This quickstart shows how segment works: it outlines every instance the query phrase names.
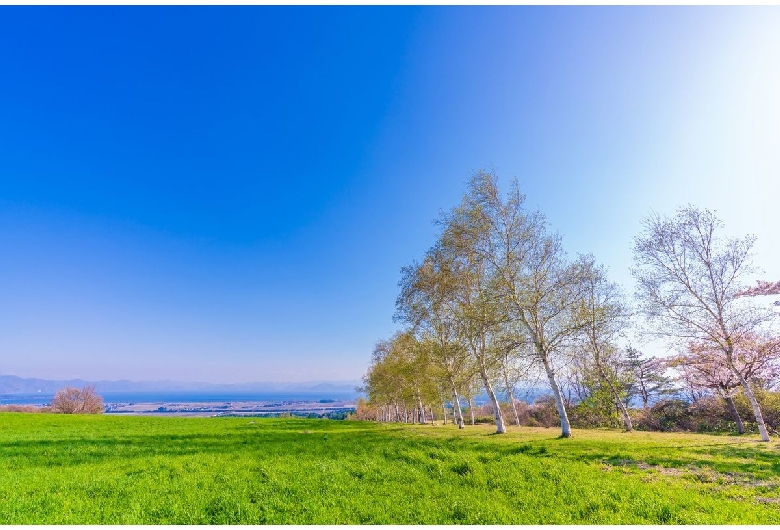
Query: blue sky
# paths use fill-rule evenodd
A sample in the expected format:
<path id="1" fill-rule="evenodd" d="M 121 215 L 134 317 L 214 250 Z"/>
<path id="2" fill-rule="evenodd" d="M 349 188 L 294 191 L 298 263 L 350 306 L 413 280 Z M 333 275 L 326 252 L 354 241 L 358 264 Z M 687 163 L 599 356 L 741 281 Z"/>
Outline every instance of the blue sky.
<path id="1" fill-rule="evenodd" d="M 592 252 L 630 292 L 630 242 L 650 208 L 665 214 L 688 202 L 717 209 L 731 234 L 757 234 L 757 259 L 766 279 L 780 280 L 780 208 L 780 12 L 779 8 L 585 7 L 410 8 L 240 7 L 2 7 L 0 19 L 0 373 L 49 378 L 202 380 L 216 382 L 334 380 L 358 379 L 365 370 L 374 341 L 391 335 L 399 269 L 418 257 L 434 242 L 437 213 L 456 204 L 472 171 L 493 167 L 504 183 L 517 176 L 531 204 L 543 210 L 571 253 Z"/>

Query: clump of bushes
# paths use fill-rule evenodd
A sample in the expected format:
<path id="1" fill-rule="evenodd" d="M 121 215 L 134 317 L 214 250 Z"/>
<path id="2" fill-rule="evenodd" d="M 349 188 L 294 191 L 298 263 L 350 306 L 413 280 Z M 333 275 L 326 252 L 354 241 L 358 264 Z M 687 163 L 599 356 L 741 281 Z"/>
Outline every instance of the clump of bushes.
<path id="1" fill-rule="evenodd" d="M 737 433 L 736 423 L 723 398 L 715 395 L 708 395 L 691 402 L 680 399 L 662 399 L 647 408 L 629 409 L 634 428 L 638 430 L 657 431 L 678 431 L 724 433 Z M 578 428 L 611 427 L 622 428 L 622 421 L 614 404 L 607 396 L 595 395 L 588 399 L 577 402 L 567 402 L 566 406 L 572 425 Z M 540 396 L 533 404 L 516 400 L 515 405 L 521 426 L 541 427 L 555 427 L 561 424 L 555 401 L 551 395 Z M 780 434 L 780 392 L 754 389 L 769 433 Z M 740 393 L 733 398 L 746 432 L 758 432 L 752 410 L 745 396 Z M 356 412 L 350 415 L 350 419 L 379 420 L 377 409 L 363 400 L 359 400 Z M 475 424 L 494 424 L 492 404 L 487 403 L 473 408 Z M 502 414 L 506 425 L 515 425 L 515 416 L 510 403 L 501 403 Z M 471 424 L 471 415 L 468 407 L 463 407 L 463 414 L 466 425 Z"/>
<path id="2" fill-rule="evenodd" d="M 51 407 L 43 407 L 32 405 L 11 405 L 4 405 L 0 406 L 0 412 L 13 412 L 30 413 L 47 412 L 51 412 Z"/>
<path id="3" fill-rule="evenodd" d="M 736 433 L 736 424 L 723 398 L 713 395 L 702 397 L 692 402 L 679 399 L 666 399 L 658 401 L 646 409 L 629 409 L 635 429 L 653 431 L 674 431 Z M 622 423 L 615 407 L 607 399 L 598 400 L 594 399 L 567 404 L 570 420 L 575 427 L 583 428 L 604 427 L 620 427 Z M 517 401 L 516 406 L 521 425 L 532 426 L 554 427 L 560 424 L 556 405 L 552 396 L 542 396 L 532 404 Z M 780 393 L 756 388 L 755 393 L 760 404 L 765 422 L 770 432 L 780 435 Z M 757 432 L 752 410 L 747 399 L 740 393 L 733 400 L 747 432 Z M 477 419 L 477 423 L 492 423 L 492 408 L 485 404 L 480 411 L 483 415 Z M 508 404 L 502 410 L 506 424 L 514 424 L 514 414 Z"/>
<path id="4" fill-rule="evenodd" d="M 635 427 L 641 430 L 664 431 L 721 432 L 729 432 L 733 433 L 737 431 L 736 423 L 723 398 L 713 395 L 700 398 L 691 403 L 677 399 L 661 400 L 648 409 L 635 411 Z M 780 423 L 780 392 L 774 392 L 759 390 L 756 394 L 766 424 L 770 432 L 777 433 Z M 752 409 L 744 395 L 740 394 L 734 398 L 735 405 L 747 432 L 757 432 Z"/>
<path id="5" fill-rule="evenodd" d="M 685 430 L 690 431 L 695 430 L 691 412 L 687 402 L 677 399 L 669 399 L 659 401 L 649 408 L 640 411 L 634 427 L 640 430 L 661 431 L 665 432 L 681 430 Z"/>

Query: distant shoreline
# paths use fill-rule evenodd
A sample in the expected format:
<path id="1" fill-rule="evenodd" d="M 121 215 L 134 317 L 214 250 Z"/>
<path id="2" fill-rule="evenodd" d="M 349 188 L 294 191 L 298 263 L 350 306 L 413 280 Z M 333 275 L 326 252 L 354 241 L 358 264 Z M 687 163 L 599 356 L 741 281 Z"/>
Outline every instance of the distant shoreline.
<path id="1" fill-rule="evenodd" d="M 118 415 L 187 416 L 266 416 L 271 417 L 283 415 L 322 417 L 340 417 L 356 408 L 358 399 L 353 396 L 344 396 L 338 395 L 331 398 L 299 394 L 231 395 L 184 393 L 137 393 L 107 393 L 102 395 L 105 407 L 105 414 Z M 44 407 L 51 405 L 53 394 L 0 394 L 0 405 Z"/>
<path id="2" fill-rule="evenodd" d="M 106 414 L 128 415 L 185 416 L 269 416 L 290 415 L 319 416 L 336 415 L 352 411 L 356 408 L 356 400 L 336 400 L 324 399 L 315 401 L 308 400 L 242 401 L 225 401 L 153 402 L 106 403 Z"/>

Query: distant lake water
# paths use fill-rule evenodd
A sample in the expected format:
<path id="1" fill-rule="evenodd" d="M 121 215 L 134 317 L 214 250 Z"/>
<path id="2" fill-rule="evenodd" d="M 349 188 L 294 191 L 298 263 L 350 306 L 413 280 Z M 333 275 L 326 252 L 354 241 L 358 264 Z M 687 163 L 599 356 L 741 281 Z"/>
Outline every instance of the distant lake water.
<path id="1" fill-rule="evenodd" d="M 115 403 L 202 403 L 256 401 L 271 402 L 297 401 L 344 400 L 355 400 L 358 396 L 354 393 L 303 392 L 235 393 L 155 392 L 116 393 L 106 392 L 100 394 L 106 404 Z M 50 403 L 54 396 L 53 394 L 35 393 L 33 394 L 0 394 L 0 405 L 44 405 Z"/>

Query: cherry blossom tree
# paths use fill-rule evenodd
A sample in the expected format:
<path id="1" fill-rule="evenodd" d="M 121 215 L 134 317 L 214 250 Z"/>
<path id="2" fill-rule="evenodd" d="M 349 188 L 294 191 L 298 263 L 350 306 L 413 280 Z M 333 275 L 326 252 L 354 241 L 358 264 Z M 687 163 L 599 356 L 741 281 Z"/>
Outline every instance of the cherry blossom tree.
<path id="1" fill-rule="evenodd" d="M 687 384 L 696 389 L 703 389 L 713 391 L 725 400 L 730 414 L 737 426 L 739 434 L 744 434 L 744 426 L 734 402 L 735 394 L 741 386 L 741 379 L 760 386 L 769 386 L 780 376 L 780 342 L 778 338 L 765 335 L 752 335 L 741 339 L 734 349 L 734 366 L 740 374 L 741 378 L 731 369 L 721 362 L 721 352 L 707 343 L 689 343 L 686 353 L 670 358 L 667 364 L 681 373 Z"/>
<path id="2" fill-rule="evenodd" d="M 737 344 L 763 328 L 775 317 L 770 309 L 759 306 L 742 295 L 746 290 L 741 281 L 753 271 L 752 254 L 755 237 L 727 238 L 722 236 L 722 223 L 712 211 L 699 209 L 690 205 L 677 211 L 675 216 L 666 218 L 654 213 L 643 221 L 644 230 L 634 241 L 634 265 L 632 272 L 637 282 L 637 297 L 641 310 L 655 335 L 667 338 L 673 344 L 692 342 L 704 346 L 710 351 L 718 353 L 718 362 L 728 368 L 738 380 L 753 410 L 762 441 L 770 441 L 758 402 L 749 384 L 738 367 Z"/>

